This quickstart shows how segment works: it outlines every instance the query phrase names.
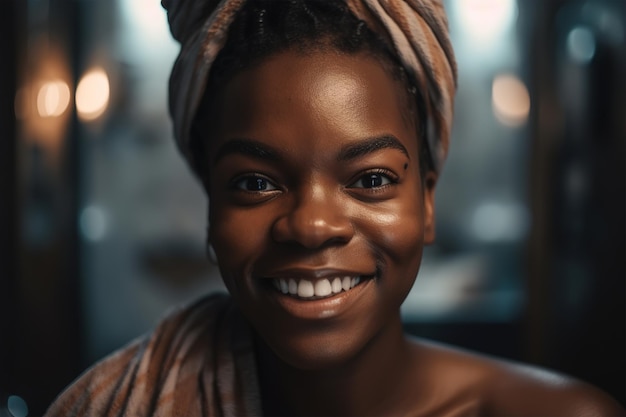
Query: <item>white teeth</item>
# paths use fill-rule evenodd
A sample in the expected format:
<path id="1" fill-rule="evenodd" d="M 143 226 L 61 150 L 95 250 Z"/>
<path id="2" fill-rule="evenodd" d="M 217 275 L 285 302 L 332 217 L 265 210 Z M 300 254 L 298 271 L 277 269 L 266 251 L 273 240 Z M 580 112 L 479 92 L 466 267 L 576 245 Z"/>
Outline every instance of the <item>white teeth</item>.
<path id="1" fill-rule="evenodd" d="M 293 295 L 297 294 L 298 292 L 298 286 L 297 282 L 293 279 L 290 279 L 288 283 L 288 292 Z"/>
<path id="2" fill-rule="evenodd" d="M 279 284 L 279 288 L 280 290 L 283 294 L 287 294 L 289 291 L 289 286 L 286 280 L 284 279 L 280 279 L 278 280 Z"/>
<path id="3" fill-rule="evenodd" d="M 342 291 L 342 283 L 341 278 L 337 277 L 332 282 L 332 292 L 336 294 Z"/>
<path id="4" fill-rule="evenodd" d="M 314 287 L 311 281 L 305 280 L 299 280 L 297 292 L 298 296 L 306 298 L 311 297 L 315 295 Z"/>
<path id="5" fill-rule="evenodd" d="M 315 283 L 314 290 L 315 288 L 315 296 L 323 297 L 328 295 L 332 293 L 332 290 L 330 282 L 328 279 L 321 279 Z"/>
<path id="6" fill-rule="evenodd" d="M 342 289 L 346 291 L 350 289 L 351 285 L 351 278 L 348 276 L 342 278 Z"/>
<path id="7" fill-rule="evenodd" d="M 328 279 L 320 279 L 314 282 L 306 279 L 301 279 L 297 281 L 294 279 L 273 279 L 272 284 L 278 291 L 285 294 L 297 295 L 302 298 L 322 297 L 326 297 L 333 294 L 337 294 L 343 291 L 347 291 L 359 284 L 361 280 L 360 276 L 355 277 L 345 276 L 344 278 L 336 277 L 332 280 Z"/>

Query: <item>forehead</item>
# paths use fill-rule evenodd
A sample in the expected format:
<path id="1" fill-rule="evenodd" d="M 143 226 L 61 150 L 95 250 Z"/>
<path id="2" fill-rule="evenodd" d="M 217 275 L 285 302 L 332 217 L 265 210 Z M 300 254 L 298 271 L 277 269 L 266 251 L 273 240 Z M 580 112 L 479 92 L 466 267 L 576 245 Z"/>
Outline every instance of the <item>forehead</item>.
<path id="1" fill-rule="evenodd" d="M 274 55 L 259 64 L 236 75 L 222 90 L 216 106 L 217 118 L 211 148 L 231 137 L 251 137 L 257 140 L 270 140 L 280 147 L 294 147 L 295 143 L 282 139 L 297 139 L 299 148 L 315 143 L 317 138 L 332 139 L 344 141 L 389 133 L 399 138 L 408 150 L 417 153 L 417 130 L 413 121 L 407 121 L 407 100 L 401 83 L 394 79 L 387 69 L 374 58 L 364 54 L 349 55 L 332 52 L 318 52 L 307 54 L 289 51 Z"/>

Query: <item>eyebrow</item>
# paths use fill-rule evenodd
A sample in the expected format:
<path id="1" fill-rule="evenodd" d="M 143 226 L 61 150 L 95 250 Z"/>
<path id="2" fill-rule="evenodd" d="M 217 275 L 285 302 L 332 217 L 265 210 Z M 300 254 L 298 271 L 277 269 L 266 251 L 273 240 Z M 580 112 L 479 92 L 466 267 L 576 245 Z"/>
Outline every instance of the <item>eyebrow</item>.
<path id="1" fill-rule="evenodd" d="M 354 144 L 348 145 L 343 148 L 338 155 L 337 160 L 343 162 L 359 158 L 376 152 L 383 149 L 396 149 L 402 152 L 410 159 L 409 154 L 405 146 L 394 135 L 382 135 L 384 136 L 370 138 L 362 140 Z"/>
<path id="2" fill-rule="evenodd" d="M 213 161 L 213 165 L 216 165 L 220 160 L 229 155 L 234 154 L 243 154 L 258 159 L 273 161 L 277 161 L 281 159 L 278 152 L 273 148 L 263 143 L 254 140 L 241 138 L 236 138 L 228 141 L 221 145 L 218 149 L 215 157 Z"/>
<path id="3" fill-rule="evenodd" d="M 226 142 L 219 147 L 212 165 L 216 165 L 220 160 L 229 155 L 234 154 L 240 154 L 249 156 L 258 159 L 272 161 L 280 161 L 281 159 L 279 152 L 271 146 L 251 139 L 237 138 Z M 383 135 L 383 136 L 368 138 L 349 145 L 344 146 L 340 151 L 337 157 L 337 161 L 344 162 L 356 159 L 379 151 L 383 149 L 397 149 L 410 158 L 406 148 L 394 135 Z"/>

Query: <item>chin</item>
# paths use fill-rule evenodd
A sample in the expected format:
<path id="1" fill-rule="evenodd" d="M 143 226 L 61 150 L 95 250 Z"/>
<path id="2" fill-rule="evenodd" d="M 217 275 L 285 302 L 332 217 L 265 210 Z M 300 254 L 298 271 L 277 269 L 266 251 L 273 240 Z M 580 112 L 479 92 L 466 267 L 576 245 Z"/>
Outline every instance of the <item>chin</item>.
<path id="1" fill-rule="evenodd" d="M 321 371 L 337 369 L 347 364 L 354 358 L 358 356 L 365 344 L 360 342 L 363 338 L 356 335 L 352 335 L 337 331 L 321 331 L 317 332 L 306 332 L 309 334 L 289 335 L 282 333 L 277 339 L 273 335 L 261 336 L 266 344 L 276 357 L 289 366 L 295 369 L 305 371 Z"/>

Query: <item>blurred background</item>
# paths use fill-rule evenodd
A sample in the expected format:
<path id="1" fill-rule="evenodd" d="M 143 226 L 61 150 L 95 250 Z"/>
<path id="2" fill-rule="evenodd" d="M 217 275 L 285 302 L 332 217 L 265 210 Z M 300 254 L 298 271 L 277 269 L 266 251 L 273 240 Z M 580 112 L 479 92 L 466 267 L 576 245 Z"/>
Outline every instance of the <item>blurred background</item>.
<path id="1" fill-rule="evenodd" d="M 619 0 L 447 0 L 446 4 L 459 66 L 459 87 L 451 152 L 437 190 L 437 244 L 427 249 L 419 277 L 402 310 L 408 332 L 561 371 L 598 385 L 626 405 L 625 145 L 626 141 L 626 2 Z M 0 17 L 0 327 L 0 416 L 41 415 L 56 395 L 91 363 L 150 329 L 169 307 L 223 287 L 216 270 L 204 257 L 207 199 L 175 149 L 167 108 L 167 79 L 179 46 L 171 39 L 159 0 L 5 0 Z"/>

